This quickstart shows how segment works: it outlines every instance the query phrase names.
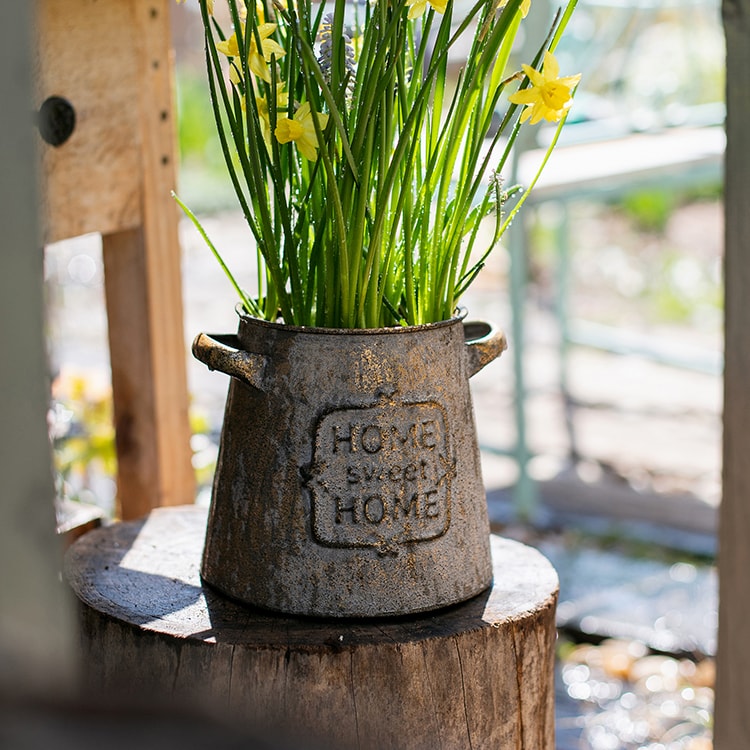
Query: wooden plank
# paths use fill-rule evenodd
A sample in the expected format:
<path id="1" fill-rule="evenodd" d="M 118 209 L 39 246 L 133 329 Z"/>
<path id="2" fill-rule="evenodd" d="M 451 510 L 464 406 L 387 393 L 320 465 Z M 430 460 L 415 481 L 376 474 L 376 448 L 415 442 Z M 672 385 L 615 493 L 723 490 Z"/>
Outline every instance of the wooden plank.
<path id="1" fill-rule="evenodd" d="M 56 505 L 57 534 L 66 548 L 84 534 L 100 526 L 105 513 L 99 506 L 82 502 L 70 500 L 66 498 L 57 498 Z"/>
<path id="2" fill-rule="evenodd" d="M 110 352 L 118 368 L 131 367 L 140 379 L 140 387 L 152 389 L 150 424 L 142 423 L 141 445 L 149 438 L 153 440 L 158 476 L 149 493 L 129 492 L 121 496 L 123 518 L 132 518 L 142 514 L 149 500 L 158 505 L 175 505 L 193 501 L 195 488 L 191 459 L 186 364 L 187 349 L 184 341 L 180 251 L 176 207 L 170 193 L 176 186 L 176 138 L 169 16 L 171 0 L 149 1 L 135 0 L 133 18 L 138 45 L 138 119 L 141 149 L 142 196 L 142 242 L 135 243 L 131 249 L 142 254 L 142 294 L 146 303 L 145 309 L 119 295 L 119 312 L 110 322 Z M 144 316 L 140 330 L 148 333 L 148 348 L 142 352 L 149 358 L 149 365 L 140 372 L 129 359 L 129 344 L 122 356 L 117 348 L 125 337 L 132 335 L 132 316 Z M 122 393 L 124 400 L 133 397 L 132 391 Z M 108 293 L 116 294 L 110 279 Z M 107 251 L 108 260 L 112 262 L 112 253 Z M 115 274 L 114 286 L 120 282 Z M 108 311 L 114 307 L 108 302 Z"/>
<path id="3" fill-rule="evenodd" d="M 750 0 L 724 0 L 723 9 L 727 48 L 727 144 L 725 186 L 725 394 L 723 494 L 719 526 L 719 625 L 714 747 L 718 750 L 733 750 L 750 746 L 750 715 L 747 709 L 750 696 L 750 640 L 747 636 L 747 624 L 750 619 L 750 464 L 748 457 L 750 446 L 750 301 L 750 254 L 748 246 L 750 235 L 750 129 L 746 126 L 750 119 L 750 98 L 746 95 L 750 87 Z"/>
<path id="4" fill-rule="evenodd" d="M 94 0 L 38 0 L 35 43 L 36 109 L 49 96 L 62 96 L 74 106 L 77 124 L 70 139 L 56 148 L 40 141 L 41 171 L 43 178 L 44 242 L 48 243 L 90 232 L 106 233 L 136 227 L 140 224 L 142 168 L 138 127 L 139 65 L 139 44 L 132 0 L 101 2 Z"/>
<path id="5" fill-rule="evenodd" d="M 558 581 L 552 566 L 537 551 L 516 542 L 492 537 L 494 584 L 488 591 L 461 605 L 409 618 L 329 619 L 280 616 L 237 603 L 202 585 L 198 572 L 208 511 L 193 507 L 156 509 L 146 520 L 94 530 L 72 546 L 66 560 L 66 577 L 82 603 L 85 680 L 91 690 L 166 696 L 210 710 L 270 736 L 289 740 L 291 746 L 381 750 L 512 748 L 516 750 L 552 750 L 554 746 L 554 618 Z"/>
<path id="6" fill-rule="evenodd" d="M 174 505 L 193 501 L 194 479 L 190 463 L 184 350 L 176 355 L 158 348 L 167 336 L 158 314 L 166 301 L 150 288 L 147 276 L 148 254 L 144 231 L 130 230 L 103 237 L 105 280 L 110 346 L 116 442 L 118 462 L 118 501 L 121 518 L 138 518 L 157 505 Z M 172 327 L 172 338 L 181 340 L 181 324 L 178 332 Z"/>
<path id="7" fill-rule="evenodd" d="M 107 313 L 109 333 L 115 433 L 118 465 L 118 501 L 121 518 L 135 518 L 147 514 L 161 485 L 158 457 L 157 435 L 160 428 L 156 418 L 155 390 L 152 373 L 152 346 L 147 287 L 144 238 L 141 230 L 134 229 L 102 237 Z"/>

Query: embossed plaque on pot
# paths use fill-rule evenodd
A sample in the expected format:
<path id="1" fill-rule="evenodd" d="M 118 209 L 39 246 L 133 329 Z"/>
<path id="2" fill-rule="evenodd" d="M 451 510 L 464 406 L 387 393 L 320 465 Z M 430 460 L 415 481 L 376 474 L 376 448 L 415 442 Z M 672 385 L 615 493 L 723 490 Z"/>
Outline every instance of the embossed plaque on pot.
<path id="1" fill-rule="evenodd" d="M 446 533 L 450 524 L 451 482 L 456 462 L 451 453 L 445 410 L 436 401 L 410 404 L 391 403 L 370 407 L 358 407 L 335 410 L 323 416 L 318 422 L 315 438 L 315 455 L 310 486 L 313 496 L 313 529 L 316 540 L 325 545 L 340 547 L 375 547 L 382 554 L 398 554 L 398 547 L 404 543 L 428 541 Z"/>

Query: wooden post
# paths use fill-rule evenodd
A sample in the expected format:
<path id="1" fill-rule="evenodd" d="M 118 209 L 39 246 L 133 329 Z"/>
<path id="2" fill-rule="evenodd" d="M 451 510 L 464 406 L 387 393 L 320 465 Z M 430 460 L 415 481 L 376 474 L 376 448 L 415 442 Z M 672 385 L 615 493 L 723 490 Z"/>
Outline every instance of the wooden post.
<path id="1" fill-rule="evenodd" d="M 198 574 L 207 510 L 195 507 L 155 509 L 147 519 L 94 530 L 72 545 L 67 557 L 66 576 L 81 601 L 83 658 L 90 690 L 168 697 L 209 711 L 294 747 L 358 750 L 479 749 L 554 750 L 553 680 L 557 575 L 540 553 L 519 543 L 492 537 L 495 584 L 485 593 L 461 605 L 419 616 L 384 619 L 336 620 L 274 615 L 233 601 L 202 585 Z"/>
<path id="2" fill-rule="evenodd" d="M 90 232 L 102 233 L 118 460 L 118 496 L 123 518 L 143 517 L 152 506 L 181 504 L 194 500 L 194 479 L 190 461 L 188 404 L 182 310 L 180 255 L 177 232 L 177 209 L 169 194 L 175 183 L 175 155 L 169 20 L 170 0 L 39 0 L 37 28 L 37 105 L 52 95 L 62 97 L 72 105 L 77 123 L 70 138 L 58 146 L 42 146 L 46 243 Z"/>
<path id="3" fill-rule="evenodd" d="M 32 697 L 54 698 L 57 692 L 69 692 L 74 680 L 74 612 L 58 578 L 61 550 L 54 533 L 54 492 L 46 417 L 50 398 L 44 340 L 42 254 L 38 228 L 37 195 L 34 172 L 36 136 L 30 116 L 32 97 L 31 57 L 32 3 L 0 3 L 0 99 L 3 109 L 0 143 L 0 356 L 0 391 L 3 403 L 0 436 L 0 610 L 0 707 Z M 1 733 L 7 726 L 3 719 Z"/>
<path id="4" fill-rule="evenodd" d="M 750 116 L 750 0 L 723 0 L 723 10 L 727 49 L 727 143 L 725 175 L 725 316 L 725 381 L 723 497 L 720 512 L 719 555 L 719 632 L 714 745 L 717 750 L 733 750 L 750 746 L 750 642 L 746 626 L 750 618 L 750 455 L 750 277 L 750 130 L 747 126 Z"/>

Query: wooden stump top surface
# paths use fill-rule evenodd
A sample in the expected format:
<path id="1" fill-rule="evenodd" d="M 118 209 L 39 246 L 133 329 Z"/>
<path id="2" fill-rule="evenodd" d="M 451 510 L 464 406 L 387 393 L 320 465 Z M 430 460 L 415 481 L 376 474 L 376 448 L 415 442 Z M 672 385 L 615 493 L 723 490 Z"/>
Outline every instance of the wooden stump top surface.
<path id="1" fill-rule="evenodd" d="M 156 509 L 144 520 L 120 523 L 90 531 L 75 543 L 66 555 L 66 577 L 77 597 L 94 610 L 147 631 L 206 642 L 269 648 L 287 646 L 318 648 L 322 646 L 346 647 L 361 643 L 404 643 L 512 624 L 554 606 L 559 586 L 556 571 L 543 555 L 529 546 L 492 535 L 494 582 L 490 589 L 465 603 L 423 615 L 393 618 L 327 620 L 279 615 L 235 602 L 202 583 L 199 571 L 208 511 L 196 505 Z"/>

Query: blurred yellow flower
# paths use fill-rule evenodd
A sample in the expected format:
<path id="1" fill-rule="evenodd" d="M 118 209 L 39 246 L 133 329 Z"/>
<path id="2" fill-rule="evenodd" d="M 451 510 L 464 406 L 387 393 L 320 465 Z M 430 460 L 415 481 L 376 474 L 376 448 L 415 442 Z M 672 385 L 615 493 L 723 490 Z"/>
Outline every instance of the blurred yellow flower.
<path id="1" fill-rule="evenodd" d="M 242 80 L 241 71 L 238 68 L 236 63 L 231 63 L 229 70 L 229 79 L 231 83 L 237 87 L 241 86 Z M 244 107 L 244 98 L 243 100 L 243 109 Z"/>
<path id="2" fill-rule="evenodd" d="M 257 26 L 257 34 L 260 40 L 261 48 L 259 52 L 255 34 L 249 34 L 248 65 L 252 73 L 267 82 L 271 83 L 271 75 L 267 64 L 274 56 L 278 59 L 286 54 L 285 50 L 274 40 L 269 38 L 277 28 L 277 24 L 264 23 Z M 239 47 L 236 32 L 225 41 L 215 43 L 217 51 L 229 57 L 239 56 Z"/>
<path id="3" fill-rule="evenodd" d="M 233 33 L 228 39 L 216 43 L 216 50 L 229 57 L 239 56 L 239 48 L 236 33 Z"/>
<path id="4" fill-rule="evenodd" d="M 522 0 L 520 5 L 520 9 L 523 19 L 527 16 L 530 9 L 531 0 Z M 502 0 L 498 7 L 501 8 L 507 5 L 509 0 Z"/>
<path id="5" fill-rule="evenodd" d="M 279 59 L 287 53 L 275 40 L 268 38 L 273 34 L 278 25 L 271 23 L 263 23 L 258 26 L 257 30 L 261 43 L 261 50 L 258 51 L 255 35 L 251 35 L 248 56 L 248 64 L 250 69 L 255 75 L 269 83 L 271 82 L 271 76 L 267 63 L 271 61 L 272 55 Z"/>
<path id="6" fill-rule="evenodd" d="M 447 5 L 447 0 L 407 0 L 407 6 L 409 7 L 408 18 L 413 19 L 420 17 L 426 12 L 428 3 L 439 13 L 442 14 L 445 12 Z"/>
<path id="7" fill-rule="evenodd" d="M 284 117 L 278 119 L 275 134 L 278 141 L 283 144 L 294 141 L 301 154 L 309 160 L 315 161 L 317 157 L 318 143 L 309 102 L 304 102 L 296 111 L 293 118 Z M 317 116 L 321 130 L 326 127 L 328 120 L 328 115 L 317 112 Z"/>
<path id="8" fill-rule="evenodd" d="M 553 54 L 547 51 L 544 56 L 543 66 L 541 72 L 527 65 L 522 65 L 523 72 L 527 75 L 531 83 L 530 87 L 518 91 L 508 97 L 511 103 L 527 105 L 521 116 L 521 123 L 531 118 L 531 124 L 536 124 L 542 119 L 552 122 L 558 122 L 565 114 L 572 104 L 572 91 L 580 80 L 581 74 L 559 78 L 559 64 Z"/>
<path id="9" fill-rule="evenodd" d="M 263 97 L 259 96 L 255 99 L 263 137 L 270 154 L 272 149 L 271 140 L 271 131 L 270 114 L 267 100 Z M 288 93 L 283 90 L 283 84 L 277 85 L 277 97 L 276 101 L 277 119 L 280 119 L 280 115 L 287 110 L 289 100 Z"/>

